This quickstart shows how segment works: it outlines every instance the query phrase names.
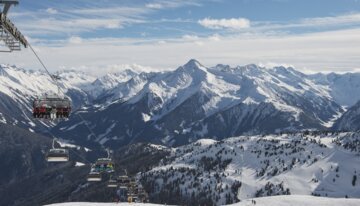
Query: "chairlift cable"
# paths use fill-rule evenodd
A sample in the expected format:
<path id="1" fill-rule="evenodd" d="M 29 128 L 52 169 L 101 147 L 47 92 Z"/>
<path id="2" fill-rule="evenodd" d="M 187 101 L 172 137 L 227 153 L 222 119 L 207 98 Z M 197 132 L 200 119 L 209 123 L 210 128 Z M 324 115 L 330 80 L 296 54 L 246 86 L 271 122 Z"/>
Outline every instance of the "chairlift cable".
<path id="1" fill-rule="evenodd" d="M 55 149 L 55 143 L 57 139 L 58 141 L 58 138 L 54 135 L 52 133 L 48 127 L 47 132 L 47 134 L 48 132 L 51 136 L 53 140 L 52 144 L 52 148 Z M 70 149 L 67 150 L 70 151 L 77 155 L 79 157 L 84 160 L 90 164 L 92 164 L 91 162 L 82 157 L 74 151 Z M 40 121 L 39 119 L 38 121 Z"/>
<path id="2" fill-rule="evenodd" d="M 55 84 L 56 84 L 58 91 L 59 94 L 60 92 L 60 88 L 59 83 L 51 74 L 43 62 L 39 56 L 33 48 L 29 42 L 28 45 L 31 50 L 36 57 L 37 59 L 40 63 L 44 69 L 50 77 Z"/>
<path id="3" fill-rule="evenodd" d="M 78 154 L 74 151 L 72 150 L 68 150 L 72 152 L 81 159 L 88 163 L 91 167 L 92 164 L 93 163 L 88 160 L 84 158 Z"/>
<path id="4" fill-rule="evenodd" d="M 59 83 L 51 74 L 44 63 L 36 52 L 33 48 L 29 42 L 28 45 L 31 50 L 46 72 L 52 80 L 56 85 L 58 89 L 58 93 L 60 93 L 60 88 Z M 89 126 L 85 120 L 84 119 L 79 112 L 77 114 L 81 119 L 84 123 L 85 125 L 92 135 L 96 138 L 97 136 Z M 56 139 L 56 138 L 50 131 L 50 129 L 48 129 L 49 135 L 50 133 L 52 137 L 53 135 L 53 148 L 54 146 L 54 142 Z M 110 158 L 110 153 L 108 149 L 106 149 L 102 144 L 102 149 L 103 149 L 107 151 L 108 158 Z M 74 152 L 77 156 L 81 157 L 73 151 L 71 152 Z M 87 159 L 86 161 L 90 163 Z"/>

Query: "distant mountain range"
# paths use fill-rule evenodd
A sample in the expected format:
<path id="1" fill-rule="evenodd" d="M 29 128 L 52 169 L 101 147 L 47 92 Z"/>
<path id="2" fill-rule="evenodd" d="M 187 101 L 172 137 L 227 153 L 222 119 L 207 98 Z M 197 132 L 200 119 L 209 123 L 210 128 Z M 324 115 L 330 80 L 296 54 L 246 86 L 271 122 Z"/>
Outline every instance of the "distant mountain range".
<path id="1" fill-rule="evenodd" d="M 71 98 L 74 111 L 68 120 L 59 121 L 35 120 L 31 115 L 32 99 L 44 93 L 56 93 L 58 89 L 50 77 L 43 72 L 28 70 L 6 65 L 0 65 L 0 158 L 3 168 L 0 175 L 0 205 L 33 205 L 69 201 L 110 201 L 115 193 L 107 187 L 105 181 L 98 184 L 86 183 L 86 175 L 89 171 L 90 165 L 97 158 L 105 155 L 99 146 L 112 148 L 118 176 L 125 170 L 131 175 L 138 174 L 137 178 L 149 194 L 151 202 L 172 204 L 197 205 L 228 204 L 255 197 L 291 194 L 336 197 L 359 197 L 359 148 L 360 96 L 360 73 L 334 74 L 304 74 L 292 68 L 279 67 L 265 68 L 254 65 L 232 67 L 220 64 L 213 67 L 206 67 L 194 59 L 172 71 L 150 72 L 129 68 L 97 78 L 80 71 L 62 71 L 55 73 L 59 77 L 60 93 Z M 51 146 L 52 135 L 78 145 L 70 149 L 70 162 L 62 164 L 48 164 L 43 157 Z M 309 132 L 309 130 L 328 130 L 332 132 Z M 85 166 L 79 166 L 75 162 L 84 162 Z M 333 130 L 350 132 L 334 132 Z M 143 141 L 151 143 L 137 143 Z"/>
<path id="2" fill-rule="evenodd" d="M 289 67 L 264 68 L 254 65 L 232 67 L 220 64 L 213 67 L 206 67 L 194 59 L 173 71 L 159 72 L 143 72 L 129 68 L 97 78 L 83 72 L 75 71 L 63 71 L 56 73 L 60 78 L 61 93 L 71 97 L 75 111 L 67 121 L 55 122 L 33 120 L 31 116 L 31 104 L 34 97 L 45 92 L 57 92 L 56 86 L 44 72 L 32 71 L 4 65 L 0 66 L 0 121 L 8 124 L 17 125 L 31 131 L 48 133 L 50 129 L 52 134 L 79 144 L 89 146 L 103 145 L 113 148 L 139 141 L 145 141 L 172 146 L 187 144 L 201 138 L 219 139 L 246 134 L 266 134 L 287 131 L 336 129 L 341 130 L 350 130 L 359 129 L 356 122 L 359 115 L 356 109 L 357 103 L 360 99 L 360 73 L 334 74 L 336 73 L 307 75 Z M 88 127 L 96 134 L 91 134 Z"/>

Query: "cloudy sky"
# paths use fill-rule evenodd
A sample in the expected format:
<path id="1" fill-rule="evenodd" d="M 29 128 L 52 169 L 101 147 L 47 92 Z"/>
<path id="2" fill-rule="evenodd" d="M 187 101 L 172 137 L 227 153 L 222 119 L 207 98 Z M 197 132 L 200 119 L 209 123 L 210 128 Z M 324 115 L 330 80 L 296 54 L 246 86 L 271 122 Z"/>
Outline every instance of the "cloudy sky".
<path id="1" fill-rule="evenodd" d="M 280 65 L 292 65 L 305 72 L 330 71 L 360 71 L 360 0 L 164 0 L 68 0 L 64 1 L 46 0 L 37 1 L 31 0 L 20 0 L 20 4 L 10 11 L 9 17 L 28 39 L 47 65 L 53 71 L 61 69 L 75 69 L 105 71 L 110 68 L 119 68 L 123 65 L 132 64 L 142 65 L 158 69 L 175 68 L 193 58 L 197 59 L 206 66 L 212 66 L 219 63 L 233 65 L 243 65 L 253 63 L 267 66 Z M 1 53 L 0 62 L 35 69 L 41 67 L 28 48 L 11 54 Z"/>

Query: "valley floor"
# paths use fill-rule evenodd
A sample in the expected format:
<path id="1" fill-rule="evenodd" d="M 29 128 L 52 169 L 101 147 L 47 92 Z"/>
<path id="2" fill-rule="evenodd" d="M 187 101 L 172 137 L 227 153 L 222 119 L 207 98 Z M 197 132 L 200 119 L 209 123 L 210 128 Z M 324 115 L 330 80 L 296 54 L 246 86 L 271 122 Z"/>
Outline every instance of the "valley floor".
<path id="1" fill-rule="evenodd" d="M 302 205 L 311 206 L 356 206 L 360 205 L 360 199 L 331 198 L 310 196 L 294 195 L 287 195 L 285 196 L 276 196 L 257 198 L 245 200 L 241 202 L 231 205 L 234 206 L 249 206 L 253 205 L 260 206 L 304 206 Z M 109 206 L 113 205 L 122 206 L 126 206 L 128 205 L 135 206 L 158 205 L 156 204 L 130 203 L 95 203 L 77 202 L 64 203 L 52 204 L 48 206 Z M 252 204 L 252 200 L 256 200 L 256 204 Z"/>

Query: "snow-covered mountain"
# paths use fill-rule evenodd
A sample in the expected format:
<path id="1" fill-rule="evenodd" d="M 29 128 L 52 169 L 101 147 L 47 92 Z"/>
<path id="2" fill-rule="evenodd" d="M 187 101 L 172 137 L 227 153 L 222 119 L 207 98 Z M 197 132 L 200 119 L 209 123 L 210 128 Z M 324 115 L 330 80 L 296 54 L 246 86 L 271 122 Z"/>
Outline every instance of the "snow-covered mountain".
<path id="1" fill-rule="evenodd" d="M 38 121 L 33 119 L 31 114 L 32 110 L 32 103 L 34 98 L 46 93 L 52 93 L 69 96 L 72 101 L 72 105 L 74 110 L 86 104 L 90 104 L 96 97 L 100 91 L 110 89 L 115 86 L 124 79 L 129 79 L 133 72 L 129 71 L 126 71 L 113 74 L 109 74 L 99 78 L 86 74 L 86 73 L 73 70 L 67 70 L 56 72 L 55 76 L 59 79 L 58 84 L 60 87 L 60 92 L 55 82 L 45 72 L 28 70 L 8 65 L 0 65 L 0 95 L 1 99 L 0 104 L 0 122 L 16 125 L 27 128 L 32 131 L 44 124 Z M 50 126 L 48 122 L 44 122 L 45 125 Z"/>
<path id="2" fill-rule="evenodd" d="M 333 98 L 338 104 L 343 106 L 348 107 L 352 106 L 360 100 L 360 73 L 351 73 L 339 74 L 333 73 L 327 74 L 317 73 L 319 74 L 309 75 L 309 78 L 313 80 L 315 83 L 326 86 L 329 88 L 330 93 Z"/>
<path id="3" fill-rule="evenodd" d="M 147 191 L 152 191 L 150 195 L 151 199 L 158 203 L 206 205 L 214 203 L 218 205 L 228 204 L 251 198 L 278 195 L 307 195 L 342 198 L 360 198 L 360 184 L 358 180 L 360 173 L 360 161 L 358 157 L 360 153 L 359 140 L 360 142 L 360 133 L 335 133 L 307 132 L 303 133 L 261 136 L 243 136 L 226 139 L 222 141 L 217 141 L 209 139 L 203 139 L 188 145 L 172 149 L 171 154 L 162 160 L 158 166 L 149 171 L 139 175 L 143 185 Z"/>
<path id="4" fill-rule="evenodd" d="M 312 78 L 291 68 L 279 67 L 268 69 L 252 65 L 232 68 L 225 65 L 220 65 L 210 68 L 204 66 L 196 60 L 190 60 L 188 63 L 173 71 L 150 73 L 140 73 L 108 90 L 96 100 L 97 104 L 93 107 L 89 107 L 80 112 L 87 122 L 73 114 L 69 121 L 59 124 L 53 132 L 80 141 L 93 141 L 114 146 L 126 144 L 134 141 L 145 140 L 170 145 L 179 145 L 188 143 L 204 137 L 219 139 L 231 136 L 247 134 L 272 133 L 282 131 L 293 131 L 305 129 L 325 129 L 331 126 L 335 119 L 344 112 L 343 106 L 338 103 L 331 94 L 331 89 L 326 85 L 316 83 Z M 88 125 L 96 132 L 96 138 L 87 131 Z"/>
<path id="5" fill-rule="evenodd" d="M 89 85 L 85 90 L 95 98 L 97 98 L 101 95 L 102 97 L 107 95 L 108 91 L 112 89 L 122 83 L 126 82 L 132 78 L 138 75 L 138 72 L 130 70 L 131 69 L 127 69 L 121 72 L 107 74 L 98 78 Z"/>
<path id="6" fill-rule="evenodd" d="M 73 113 L 69 120 L 56 125 L 52 132 L 63 138 L 76 141 L 117 146 L 143 140 L 170 145 L 181 145 L 206 137 L 218 139 L 245 134 L 259 134 L 310 129 L 326 129 L 331 127 L 347 108 L 360 99 L 357 80 L 360 75 L 356 73 L 307 75 L 290 68 L 281 67 L 267 68 L 251 65 L 232 67 L 220 64 L 214 67 L 206 67 L 194 59 L 173 71 L 155 72 L 148 72 L 126 69 L 97 78 L 79 71 L 61 71 L 57 73 L 62 93 L 71 97 L 75 109 L 82 107 L 79 111 Z M 33 129 L 42 124 L 30 118 L 31 104 L 34 96 L 47 92 L 56 92 L 57 88 L 50 78 L 44 72 L 19 69 L 14 66 L 0 65 L 0 93 L 2 101 L 0 103 L 0 121 Z M 91 135 L 88 126 L 92 128 L 96 136 Z"/>
<path id="7" fill-rule="evenodd" d="M 42 124 L 32 118 L 32 103 L 34 98 L 45 93 L 60 93 L 60 95 L 68 95 L 72 100 L 72 104 L 75 109 L 89 100 L 88 95 L 84 91 L 80 89 L 82 85 L 86 84 L 92 78 L 82 73 L 77 73 L 73 71 L 68 71 L 59 73 L 58 76 L 62 79 L 59 81 L 60 91 L 52 79 L 44 72 L 27 70 L 15 67 L 16 66 L 0 65 L 0 94 L 1 98 L 0 107 L 0 118 L 2 122 L 20 126 L 27 128 L 32 131 L 33 129 Z"/>
<path id="8" fill-rule="evenodd" d="M 351 107 L 339 118 L 334 125 L 334 129 L 336 130 L 351 131 L 360 131 L 360 100 L 358 103 Z"/>

